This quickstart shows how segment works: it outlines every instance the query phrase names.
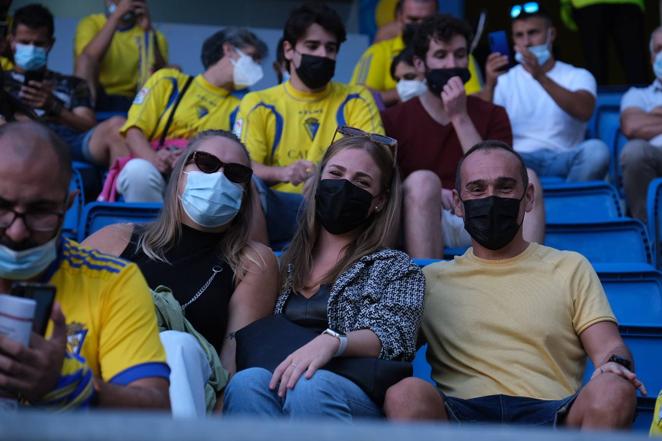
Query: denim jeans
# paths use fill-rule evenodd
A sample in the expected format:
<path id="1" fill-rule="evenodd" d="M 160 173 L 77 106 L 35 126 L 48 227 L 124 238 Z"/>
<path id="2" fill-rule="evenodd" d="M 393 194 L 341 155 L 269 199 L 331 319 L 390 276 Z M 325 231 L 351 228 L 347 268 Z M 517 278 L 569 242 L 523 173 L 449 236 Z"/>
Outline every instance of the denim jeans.
<path id="1" fill-rule="evenodd" d="M 609 149 L 605 143 L 598 139 L 589 139 L 574 147 L 563 151 L 558 151 L 547 149 L 542 149 L 530 152 L 520 152 L 527 167 L 531 168 L 540 176 L 556 176 L 564 178 L 569 182 L 600 180 L 604 179 L 608 171 L 610 156 Z"/>
<path id="2" fill-rule="evenodd" d="M 304 200 L 302 194 L 283 192 L 271 189 L 261 178 L 254 177 L 253 180 L 257 188 L 267 224 L 269 242 L 271 247 L 275 249 L 280 249 L 286 246 L 292 239 L 298 227 L 298 221 Z"/>
<path id="3" fill-rule="evenodd" d="M 269 390 L 269 383 L 273 374 L 264 368 L 249 368 L 234 375 L 225 390 L 224 401 L 224 415 L 251 415 L 271 417 L 288 417 L 292 419 L 315 418 L 331 418 L 348 422 L 355 418 L 381 417 L 381 409 L 356 384 L 346 378 L 326 370 L 317 370 L 309 381 L 302 375 L 293 389 L 288 390 L 284 398 L 279 397 L 276 390 Z"/>

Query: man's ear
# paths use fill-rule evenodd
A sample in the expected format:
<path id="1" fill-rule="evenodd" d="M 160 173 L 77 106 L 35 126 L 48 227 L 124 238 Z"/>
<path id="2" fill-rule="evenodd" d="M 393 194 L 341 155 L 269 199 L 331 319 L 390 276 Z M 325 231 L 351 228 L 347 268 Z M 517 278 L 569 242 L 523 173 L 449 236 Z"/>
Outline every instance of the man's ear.
<path id="1" fill-rule="evenodd" d="M 454 188 L 453 192 L 454 214 L 462 218 L 464 218 L 464 209 L 462 201 L 458 192 Z"/>
<path id="2" fill-rule="evenodd" d="M 414 66 L 418 74 L 425 74 L 426 70 L 426 68 L 424 60 L 419 57 L 415 56 L 414 55 L 413 60 Z"/>

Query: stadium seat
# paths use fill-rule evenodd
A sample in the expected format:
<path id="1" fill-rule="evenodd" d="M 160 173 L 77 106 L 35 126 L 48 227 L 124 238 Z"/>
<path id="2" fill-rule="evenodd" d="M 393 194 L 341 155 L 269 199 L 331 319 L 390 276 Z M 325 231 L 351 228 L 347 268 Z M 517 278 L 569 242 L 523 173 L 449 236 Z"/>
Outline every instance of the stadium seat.
<path id="1" fill-rule="evenodd" d="M 93 233 L 108 225 L 116 223 L 145 223 L 154 220 L 158 215 L 162 207 L 161 203 L 120 203 L 95 202 L 85 205 L 79 231 L 79 241 L 83 240 L 88 236 Z"/>
<path id="2" fill-rule="evenodd" d="M 638 397 L 637 404 L 637 415 L 632 427 L 632 431 L 643 432 L 649 432 L 653 416 L 656 402 L 655 398 L 647 397 Z M 650 395 L 655 396 L 656 392 L 648 390 Z"/>
<path id="3" fill-rule="evenodd" d="M 592 138 L 599 137 L 597 133 L 598 117 L 601 112 L 604 108 L 620 108 L 621 98 L 629 86 L 600 86 L 598 90 L 596 101 L 595 109 L 593 114 L 587 125 L 587 138 Z"/>
<path id="4" fill-rule="evenodd" d="M 662 389 L 662 377 L 660 368 L 662 365 L 662 327 L 625 327 L 621 326 L 620 328 L 624 341 L 633 355 L 636 363 L 636 371 L 638 376 L 645 385 L 651 394 L 655 394 Z"/>
<path id="5" fill-rule="evenodd" d="M 540 176 L 539 179 L 543 188 L 543 189 L 547 186 L 551 184 L 559 184 L 565 182 L 565 181 L 566 180 L 561 177 L 557 176 Z"/>
<path id="6" fill-rule="evenodd" d="M 596 264 L 595 268 L 604 288 L 613 311 L 620 325 L 625 326 L 654 327 L 662 327 L 662 272 L 649 268 L 645 265 L 601 264 Z"/>
<path id="7" fill-rule="evenodd" d="M 647 214 L 649 235 L 656 251 L 656 262 L 662 265 L 662 259 L 660 255 L 662 252 L 662 247 L 660 243 L 662 239 L 662 178 L 655 179 L 649 184 L 647 196 Z"/>
<path id="8" fill-rule="evenodd" d="M 614 184 L 621 194 L 623 189 L 623 179 L 622 170 L 620 162 L 620 155 L 624 147 L 628 140 L 622 132 L 619 126 L 615 128 L 615 133 L 613 137 L 613 143 L 610 147 L 612 152 L 611 156 L 610 173 L 611 182 Z"/>
<path id="9" fill-rule="evenodd" d="M 74 169 L 72 175 L 69 187 L 69 192 L 77 192 L 71 207 L 66 212 L 64 218 L 62 229 L 62 234 L 66 237 L 74 240 L 78 238 L 78 232 L 80 220 L 82 215 L 85 198 L 83 181 L 81 175 L 78 170 Z"/>
<path id="10" fill-rule="evenodd" d="M 102 176 L 105 171 L 106 170 L 85 162 L 73 161 L 73 168 L 78 171 L 82 179 L 85 197 L 84 203 L 94 201 L 101 190 L 102 184 Z"/>
<path id="11" fill-rule="evenodd" d="M 425 344 L 420 347 L 416 353 L 415 358 L 413 362 L 413 376 L 420 379 L 427 381 L 434 384 L 431 375 L 432 374 L 431 367 L 426 358 L 426 352 L 429 345 Z"/>
<path id="12" fill-rule="evenodd" d="M 546 227 L 545 245 L 559 249 L 575 251 L 582 254 L 593 263 L 641 263 L 655 265 L 654 257 L 646 228 L 640 221 L 628 218 L 614 220 L 596 223 L 548 223 Z"/>
<path id="13" fill-rule="evenodd" d="M 622 217 L 618 193 L 614 187 L 603 181 L 596 181 L 592 182 L 549 184 L 543 187 L 546 223 L 583 222 L 597 222 L 615 219 Z"/>

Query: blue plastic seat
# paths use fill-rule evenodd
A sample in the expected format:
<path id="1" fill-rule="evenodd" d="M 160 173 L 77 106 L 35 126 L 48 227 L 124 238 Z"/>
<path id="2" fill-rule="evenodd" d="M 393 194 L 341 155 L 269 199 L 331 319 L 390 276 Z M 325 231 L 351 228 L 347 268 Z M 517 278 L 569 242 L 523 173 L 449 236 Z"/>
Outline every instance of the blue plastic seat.
<path id="1" fill-rule="evenodd" d="M 592 182 L 564 183 L 549 184 L 543 187 L 546 221 L 550 223 L 579 222 L 595 222 L 606 221 L 622 217 L 622 213 L 617 190 L 606 182 L 600 181 Z"/>
<path id="2" fill-rule="evenodd" d="M 69 192 L 77 192 L 72 205 L 66 212 L 64 217 L 62 231 L 62 235 L 66 237 L 74 240 L 78 238 L 78 232 L 80 220 L 82 215 L 85 197 L 84 192 L 84 186 L 82 178 L 79 172 L 74 168 L 69 187 Z"/>
<path id="3" fill-rule="evenodd" d="M 611 182 L 614 184 L 621 194 L 623 194 L 623 180 L 622 167 L 620 163 L 620 159 L 621 153 L 628 139 L 622 132 L 619 126 L 615 128 L 615 132 L 613 138 L 613 144 L 610 146 L 612 150 L 610 168 L 610 172 Z"/>
<path id="4" fill-rule="evenodd" d="M 558 249 L 576 251 L 583 255 L 593 263 L 642 263 L 654 265 L 654 258 L 647 231 L 644 225 L 638 220 L 627 218 L 595 223 L 548 223 L 546 229 L 545 244 Z"/>
<path id="5" fill-rule="evenodd" d="M 597 264 L 595 268 L 604 288 L 613 311 L 620 325 L 625 326 L 656 327 L 662 328 L 662 272 L 643 266 L 639 268 L 630 268 L 626 265 L 619 265 Z"/>
<path id="6" fill-rule="evenodd" d="M 155 220 L 163 205 L 159 203 L 119 203 L 95 202 L 86 205 L 84 209 L 80 225 L 79 237 L 79 241 L 83 240 L 88 236 L 93 233 L 108 225 L 118 223 L 145 223 Z"/>
<path id="7" fill-rule="evenodd" d="M 599 137 L 597 134 L 598 119 L 602 111 L 606 108 L 620 108 L 621 98 L 629 86 L 600 86 L 598 90 L 595 109 L 593 114 L 587 125 L 587 138 L 592 138 Z"/>
<path id="8" fill-rule="evenodd" d="M 428 362 L 426 358 L 426 352 L 429 345 L 425 344 L 419 348 L 416 354 L 415 358 L 413 362 L 413 376 L 428 382 L 435 384 L 432 378 L 432 373 L 431 366 Z"/>
<path id="9" fill-rule="evenodd" d="M 649 184 L 647 196 L 647 218 L 649 234 L 652 242 L 656 251 L 656 261 L 658 264 L 662 264 L 662 247 L 660 243 L 662 236 L 662 178 L 655 179 Z"/>

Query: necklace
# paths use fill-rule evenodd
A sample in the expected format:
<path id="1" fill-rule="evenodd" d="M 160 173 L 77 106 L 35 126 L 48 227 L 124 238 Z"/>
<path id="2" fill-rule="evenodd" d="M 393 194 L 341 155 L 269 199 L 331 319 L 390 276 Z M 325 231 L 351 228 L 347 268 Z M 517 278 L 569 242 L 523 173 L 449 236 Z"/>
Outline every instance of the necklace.
<path id="1" fill-rule="evenodd" d="M 212 273 L 210 277 L 197 292 L 192 298 L 183 305 L 182 304 L 182 309 L 184 310 L 198 299 L 207 289 L 213 281 L 216 275 L 221 272 L 223 268 L 216 265 L 212 267 Z"/>

